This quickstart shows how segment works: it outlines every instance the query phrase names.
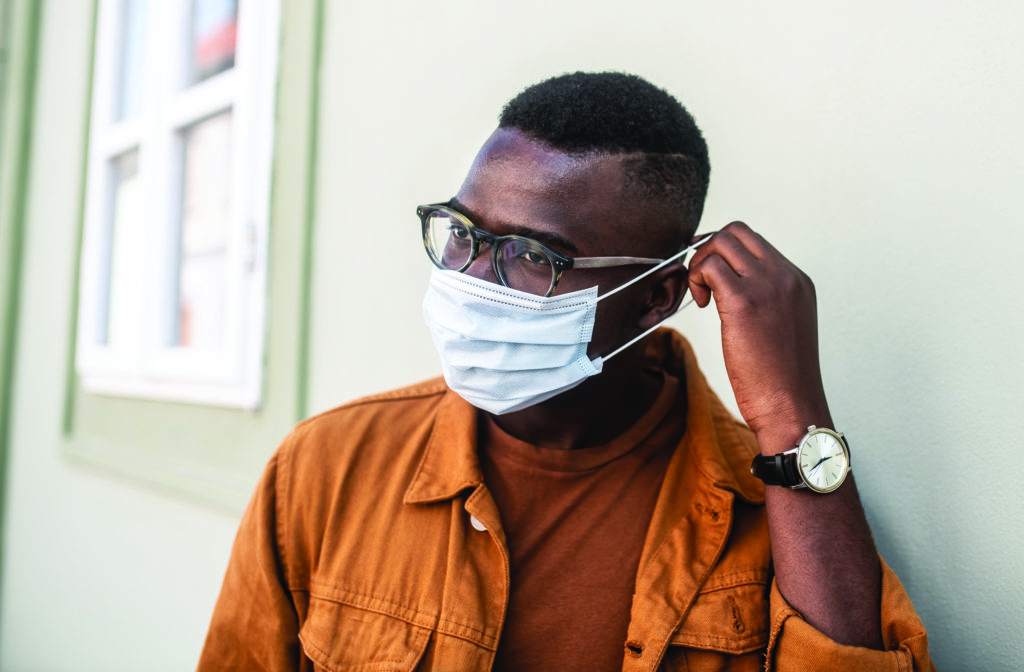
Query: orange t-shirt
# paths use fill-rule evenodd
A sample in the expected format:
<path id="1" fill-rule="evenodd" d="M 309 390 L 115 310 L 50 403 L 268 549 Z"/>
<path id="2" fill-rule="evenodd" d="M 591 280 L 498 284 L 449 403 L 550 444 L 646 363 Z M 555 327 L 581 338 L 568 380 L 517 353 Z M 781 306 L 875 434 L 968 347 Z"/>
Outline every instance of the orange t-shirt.
<path id="1" fill-rule="evenodd" d="M 661 392 L 648 411 L 629 430 L 606 445 L 573 450 L 544 449 L 510 437 L 489 420 L 481 422 L 479 449 L 484 479 L 497 504 L 509 549 L 511 594 L 493 670 L 621 670 L 637 570 L 648 527 L 669 461 L 686 427 L 685 395 L 680 399 L 678 379 L 658 369 L 663 381 Z"/>

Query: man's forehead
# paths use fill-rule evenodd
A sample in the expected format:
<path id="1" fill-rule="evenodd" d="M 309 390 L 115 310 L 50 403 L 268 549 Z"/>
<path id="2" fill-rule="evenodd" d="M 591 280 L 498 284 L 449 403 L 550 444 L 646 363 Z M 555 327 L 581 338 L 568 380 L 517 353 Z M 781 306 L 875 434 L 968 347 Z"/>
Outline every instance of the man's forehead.
<path id="1" fill-rule="evenodd" d="M 619 221 L 624 177 L 619 160 L 611 154 L 572 154 L 558 150 L 513 129 L 498 129 L 487 141 L 476 157 L 456 200 L 482 220 L 479 225 L 508 229 L 525 227 L 559 234 L 573 242 L 573 247 L 585 249 L 589 238 L 606 236 L 609 225 Z M 515 231 L 501 230 L 492 232 L 507 236 Z"/>
<path id="2" fill-rule="evenodd" d="M 516 129 L 497 128 L 483 144 L 477 155 L 474 167 L 478 164 L 490 163 L 496 166 L 509 162 L 545 163 L 553 172 L 568 172 L 577 169 L 595 155 L 588 153 L 571 153 L 556 148 L 545 142 Z"/>

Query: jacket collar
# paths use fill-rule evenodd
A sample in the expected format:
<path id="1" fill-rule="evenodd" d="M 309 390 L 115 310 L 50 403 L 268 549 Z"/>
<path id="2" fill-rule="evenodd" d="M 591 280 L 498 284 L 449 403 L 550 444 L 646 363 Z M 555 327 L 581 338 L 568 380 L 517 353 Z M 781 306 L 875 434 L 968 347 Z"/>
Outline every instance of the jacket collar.
<path id="1" fill-rule="evenodd" d="M 716 486 L 732 491 L 745 501 L 756 504 L 764 501 L 763 484 L 749 473 L 750 460 L 756 452 L 756 446 L 748 430 L 732 417 L 708 385 L 698 366 L 691 346 L 678 332 L 662 327 L 651 336 L 645 354 L 646 363 L 663 368 L 685 382 L 688 404 L 687 428 L 683 443 L 691 449 L 678 451 L 669 468 L 668 478 L 686 461 Z M 477 410 L 449 389 L 440 401 L 424 454 L 404 497 L 404 503 L 411 504 L 435 502 L 453 498 L 465 489 L 478 487 L 483 481 L 476 450 L 477 434 Z"/>
<path id="2" fill-rule="evenodd" d="M 477 409 L 447 388 L 438 406 L 433 425 L 423 456 L 404 497 L 404 504 L 414 504 L 436 502 L 453 498 L 466 488 L 475 488 L 484 482 L 476 451 L 477 433 Z"/>

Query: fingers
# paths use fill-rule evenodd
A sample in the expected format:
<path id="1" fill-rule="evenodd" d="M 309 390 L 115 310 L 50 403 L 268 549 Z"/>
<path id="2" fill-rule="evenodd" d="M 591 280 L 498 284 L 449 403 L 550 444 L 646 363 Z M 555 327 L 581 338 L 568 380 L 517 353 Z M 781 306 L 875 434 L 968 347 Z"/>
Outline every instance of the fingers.
<path id="1" fill-rule="evenodd" d="M 775 251 L 767 242 L 742 222 L 733 222 L 714 234 L 696 250 L 690 264 L 689 281 L 691 293 L 696 303 L 702 308 L 709 304 L 712 293 L 738 289 L 740 278 L 758 276 L 764 273 L 764 260 Z"/>
<path id="2" fill-rule="evenodd" d="M 691 264 L 689 271 L 688 278 L 691 295 L 699 307 L 706 307 L 710 302 L 712 294 L 736 292 L 742 279 L 724 258 L 716 255 L 706 257 L 697 263 Z"/>
<path id="3" fill-rule="evenodd" d="M 779 252 L 759 234 L 742 221 L 734 221 L 724 227 L 720 231 L 700 236 L 694 242 L 709 237 L 717 238 L 724 233 L 728 233 L 730 237 L 740 241 L 750 254 L 759 259 L 766 260 Z M 710 240 L 707 245 L 712 245 Z"/>
<path id="4" fill-rule="evenodd" d="M 718 294 L 716 301 L 721 309 L 723 300 L 734 302 L 736 307 L 749 300 L 757 299 L 756 294 L 771 291 L 786 293 L 786 288 L 792 285 L 809 284 L 809 279 L 769 243 L 743 222 L 732 222 L 719 231 L 712 234 L 695 251 L 689 267 L 689 282 L 691 294 L 700 307 L 707 307 L 713 294 Z"/>
<path id="5" fill-rule="evenodd" d="M 697 266 L 705 259 L 712 256 L 719 256 L 726 260 L 735 273 L 741 276 L 747 276 L 757 274 L 762 269 L 762 260 L 755 256 L 748 248 L 743 240 L 736 236 L 732 229 L 726 227 L 712 236 L 710 240 L 695 251 L 690 265 Z"/>

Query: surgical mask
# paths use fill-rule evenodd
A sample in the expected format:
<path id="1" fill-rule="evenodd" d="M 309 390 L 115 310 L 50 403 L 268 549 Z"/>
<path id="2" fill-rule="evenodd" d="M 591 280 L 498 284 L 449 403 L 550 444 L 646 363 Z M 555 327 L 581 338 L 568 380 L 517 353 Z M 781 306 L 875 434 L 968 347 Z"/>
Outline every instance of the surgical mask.
<path id="1" fill-rule="evenodd" d="M 591 340 L 598 303 L 682 257 L 710 238 L 706 237 L 626 283 L 598 297 L 597 286 L 563 295 L 546 297 L 529 294 L 457 272 L 434 268 L 423 304 L 424 318 L 440 356 L 443 374 L 449 387 L 472 405 L 495 415 L 515 412 L 545 401 L 580 384 L 589 377 L 600 373 L 605 362 L 654 331 L 663 321 L 606 355 L 590 359 L 586 351 Z M 690 298 L 679 310 L 693 302 Z"/>

